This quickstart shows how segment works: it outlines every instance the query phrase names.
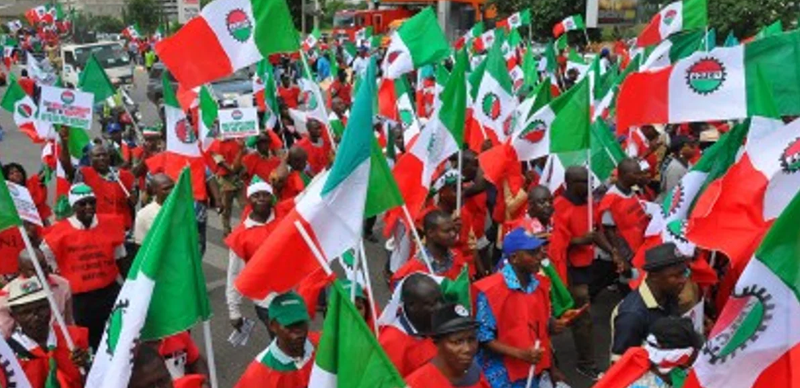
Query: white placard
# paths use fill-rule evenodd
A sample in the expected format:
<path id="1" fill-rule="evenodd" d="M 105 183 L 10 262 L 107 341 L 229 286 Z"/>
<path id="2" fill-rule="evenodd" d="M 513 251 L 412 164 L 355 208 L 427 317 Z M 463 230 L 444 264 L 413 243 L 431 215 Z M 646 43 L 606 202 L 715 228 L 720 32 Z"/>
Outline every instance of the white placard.
<path id="1" fill-rule="evenodd" d="M 238 138 L 256 136 L 259 132 L 258 117 L 256 108 L 234 108 L 232 109 L 223 109 L 219 110 L 219 129 L 220 137 L 224 139 Z"/>
<path id="2" fill-rule="evenodd" d="M 178 22 L 182 24 L 186 23 L 193 18 L 199 15 L 201 10 L 200 4 L 200 0 L 180 0 L 177 2 L 178 10 Z"/>
<path id="3" fill-rule="evenodd" d="M 66 125 L 70 127 L 91 130 L 94 94 L 82 92 L 75 90 L 49 86 L 42 86 L 39 107 L 39 120 L 57 125 Z"/>
<path id="4" fill-rule="evenodd" d="M 12 182 L 6 181 L 7 186 L 12 199 L 19 215 L 21 219 L 35 224 L 41 226 L 43 226 L 38 210 L 27 188 Z"/>

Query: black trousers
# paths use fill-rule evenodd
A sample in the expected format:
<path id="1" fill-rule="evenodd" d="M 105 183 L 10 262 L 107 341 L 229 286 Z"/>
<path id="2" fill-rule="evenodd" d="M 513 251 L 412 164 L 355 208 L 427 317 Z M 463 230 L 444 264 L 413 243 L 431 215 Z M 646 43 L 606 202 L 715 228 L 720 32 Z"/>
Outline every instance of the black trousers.
<path id="1" fill-rule="evenodd" d="M 74 320 L 78 326 L 86 327 L 89 332 L 89 345 L 96 351 L 102 338 L 106 322 L 112 310 L 121 287 L 115 281 L 108 286 L 97 290 L 72 295 Z"/>

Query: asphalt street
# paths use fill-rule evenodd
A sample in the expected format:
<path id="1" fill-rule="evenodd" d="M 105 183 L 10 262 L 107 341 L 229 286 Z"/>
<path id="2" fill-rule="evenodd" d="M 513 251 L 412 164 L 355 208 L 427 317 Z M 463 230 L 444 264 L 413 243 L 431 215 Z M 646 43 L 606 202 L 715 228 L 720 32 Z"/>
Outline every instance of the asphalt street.
<path id="1" fill-rule="evenodd" d="M 208 247 L 204 259 L 204 269 L 207 288 L 214 315 L 211 322 L 213 345 L 219 384 L 222 388 L 232 387 L 247 366 L 270 342 L 264 325 L 258 324 L 246 346 L 235 349 L 226 341 L 232 330 L 228 320 L 224 294 L 225 290 L 228 252 L 224 245 L 220 217 L 215 213 L 209 212 L 208 235 Z M 11 114 L 0 110 L 0 126 L 5 129 L 5 137 L 0 143 L 0 160 L 4 163 L 13 161 L 22 164 L 31 175 L 39 170 L 41 149 L 16 129 Z M 591 308 L 595 332 L 596 354 L 599 366 L 604 369 L 608 365 L 609 327 L 610 311 L 619 298 L 616 292 L 603 292 Z M 576 372 L 574 368 L 576 356 L 571 335 L 568 331 L 554 338 L 555 347 L 560 368 L 566 374 L 568 383 L 574 387 L 590 387 L 592 383 Z M 387 256 L 382 241 L 378 243 L 365 243 L 376 300 L 382 307 L 390 296 L 381 272 Z M 135 83 L 131 96 L 139 104 L 146 124 L 153 124 L 157 118 L 156 107 L 145 98 L 147 75 L 141 68 L 135 72 Z M 200 324 L 193 331 L 193 335 L 202 352 L 206 353 Z M 246 303 L 242 311 L 252 319 L 256 319 L 254 310 Z M 314 330 L 321 327 L 322 317 L 318 313 L 313 326 Z M 95 120 L 92 137 L 100 136 L 100 129 Z M 286 265 L 291 265 L 291 257 L 286 257 Z M 1 87 L 0 96 L 7 88 Z M 379 221 L 376 229 L 382 227 Z M 53 188 L 50 192 L 52 198 Z"/>

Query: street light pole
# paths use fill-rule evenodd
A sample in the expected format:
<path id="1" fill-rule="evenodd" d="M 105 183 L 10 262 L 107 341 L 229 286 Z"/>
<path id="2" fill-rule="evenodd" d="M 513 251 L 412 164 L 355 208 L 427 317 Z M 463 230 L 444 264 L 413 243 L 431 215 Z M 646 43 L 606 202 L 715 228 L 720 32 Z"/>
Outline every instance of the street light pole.
<path id="1" fill-rule="evenodd" d="M 305 12 L 306 4 L 306 0 L 301 0 L 301 31 L 304 35 L 306 31 L 306 10 Z"/>

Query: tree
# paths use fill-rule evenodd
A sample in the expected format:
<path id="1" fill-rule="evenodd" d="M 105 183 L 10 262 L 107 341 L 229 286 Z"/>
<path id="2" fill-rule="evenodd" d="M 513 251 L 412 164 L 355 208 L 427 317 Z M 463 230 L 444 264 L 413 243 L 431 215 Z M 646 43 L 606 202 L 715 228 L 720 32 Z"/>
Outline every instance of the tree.
<path id="1" fill-rule="evenodd" d="M 126 5 L 123 11 L 123 20 L 127 25 L 138 24 L 140 31 L 145 34 L 153 33 L 158 27 L 161 19 L 161 3 L 157 0 L 126 0 Z"/>
<path id="2" fill-rule="evenodd" d="M 708 2 L 709 20 L 711 27 L 716 28 L 718 37 L 724 38 L 732 30 L 739 39 L 755 35 L 761 28 L 781 19 L 785 30 L 797 20 L 797 16 L 800 12 L 800 2 L 781 0 L 714 0 Z"/>
<path id="3" fill-rule="evenodd" d="M 93 26 L 93 30 L 97 32 L 108 33 L 120 33 L 125 27 L 124 23 L 119 19 L 111 16 L 105 15 L 101 15 L 99 16 L 93 16 L 89 19 L 91 20 L 90 26 L 91 24 Z"/>

